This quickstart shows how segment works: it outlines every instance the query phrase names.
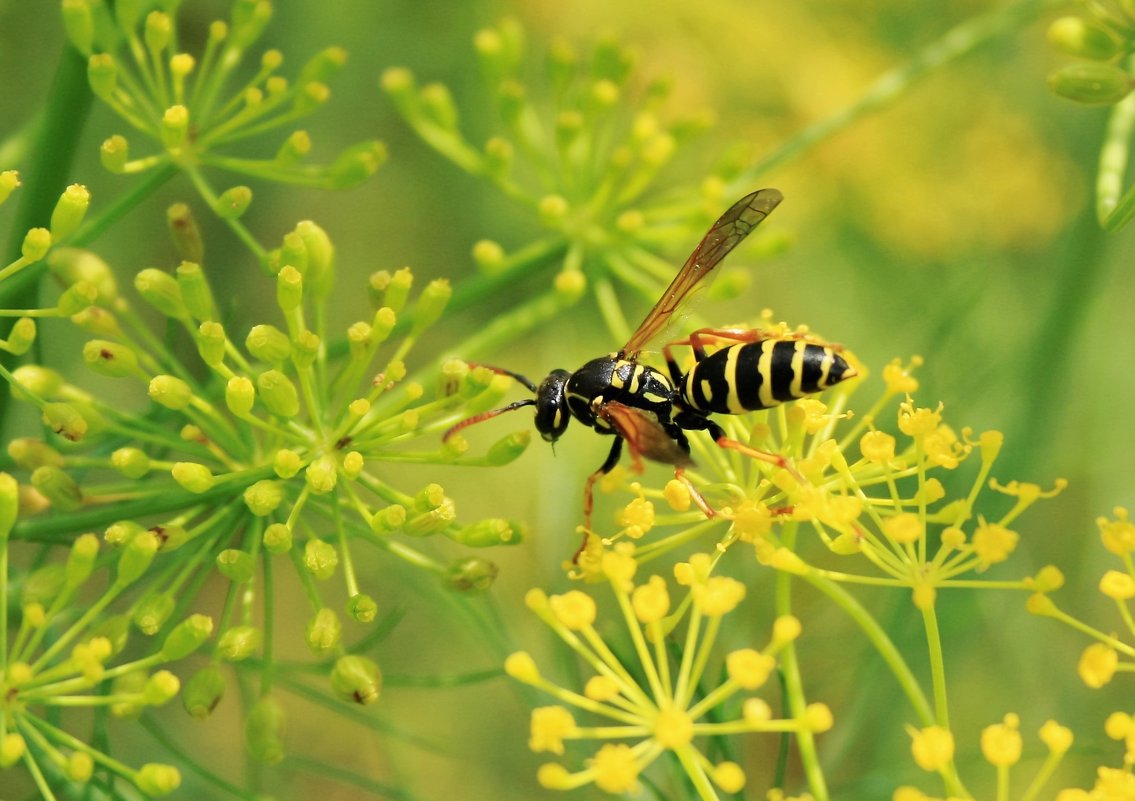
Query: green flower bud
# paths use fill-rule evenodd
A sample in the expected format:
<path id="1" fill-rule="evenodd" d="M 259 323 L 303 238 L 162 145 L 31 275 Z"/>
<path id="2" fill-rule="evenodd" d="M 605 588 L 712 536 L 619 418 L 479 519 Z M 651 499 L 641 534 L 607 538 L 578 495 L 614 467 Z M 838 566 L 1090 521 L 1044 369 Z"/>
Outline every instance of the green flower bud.
<path id="1" fill-rule="evenodd" d="M 375 174 L 387 158 L 386 147 L 380 142 L 376 140 L 359 143 L 343 152 L 331 166 L 328 172 L 330 188 L 341 189 L 353 187 Z"/>
<path id="2" fill-rule="evenodd" d="M 189 539 L 189 532 L 181 525 L 174 523 L 166 523 L 152 526 L 149 530 L 158 538 L 159 549 L 164 552 L 173 551 L 185 544 Z"/>
<path id="3" fill-rule="evenodd" d="M 116 547 L 122 547 L 129 543 L 136 536 L 146 530 L 142 525 L 130 520 L 123 520 L 114 522 L 108 526 L 104 533 L 104 539 L 109 546 Z"/>
<path id="4" fill-rule="evenodd" d="M 56 305 L 56 311 L 61 316 L 72 316 L 81 312 L 94 304 L 98 299 L 98 291 L 94 285 L 86 281 L 79 281 L 63 290 Z"/>
<path id="5" fill-rule="evenodd" d="M 151 636 L 157 633 L 165 624 L 175 610 L 176 602 L 172 594 L 166 592 L 146 596 L 135 609 L 132 618 L 134 624 L 143 634 Z"/>
<path id="6" fill-rule="evenodd" d="M 343 474 L 347 479 L 352 480 L 357 479 L 362 472 L 365 466 L 365 460 L 361 453 L 357 451 L 350 451 L 343 456 L 341 468 Z"/>
<path id="7" fill-rule="evenodd" d="M 65 568 L 65 585 L 69 591 L 73 591 L 86 582 L 93 571 L 100 546 L 98 538 L 93 533 L 84 533 L 75 539 L 69 552 Z"/>
<path id="8" fill-rule="evenodd" d="M 147 48 L 154 53 L 158 53 L 170 46 L 173 33 L 173 24 L 169 15 L 159 11 L 152 11 L 147 16 L 144 25 L 143 36 Z"/>
<path id="9" fill-rule="evenodd" d="M 406 508 L 398 504 L 393 504 L 375 512 L 370 521 L 370 527 L 376 534 L 385 535 L 400 530 L 405 523 L 407 516 Z"/>
<path id="10" fill-rule="evenodd" d="M 409 119 L 417 118 L 417 94 L 414 77 L 410 70 L 402 67 L 391 67 L 384 71 L 380 79 L 381 86 L 395 104 L 401 114 Z"/>
<path id="11" fill-rule="evenodd" d="M 447 87 L 440 83 L 431 83 L 423 87 L 419 95 L 420 107 L 425 119 L 444 130 L 456 133 L 458 125 L 458 113 L 457 108 Z"/>
<path id="12" fill-rule="evenodd" d="M 82 222 L 90 203 L 90 194 L 86 187 L 78 184 L 72 184 L 65 189 L 53 210 L 50 221 L 50 234 L 52 242 L 58 242 L 68 237 L 77 230 Z"/>
<path id="13" fill-rule="evenodd" d="M 52 244 L 52 237 L 48 229 L 38 227 L 27 230 L 21 248 L 21 256 L 28 264 L 38 262 L 46 255 Z"/>
<path id="14" fill-rule="evenodd" d="M 560 228 L 566 220 L 570 209 L 568 201 L 560 195 L 548 195 L 540 199 L 537 208 L 541 223 L 550 228 Z"/>
<path id="15" fill-rule="evenodd" d="M 218 655 L 226 661 L 234 662 L 246 659 L 254 654 L 261 644 L 262 636 L 258 628 L 246 625 L 232 627 L 221 634 L 218 640 L 216 648 Z"/>
<path id="16" fill-rule="evenodd" d="M 41 440 L 30 438 L 16 438 L 8 443 L 7 452 L 10 458 L 20 467 L 26 470 L 33 470 L 38 467 L 48 465 L 58 467 L 63 465 L 63 457 L 54 449 Z"/>
<path id="17" fill-rule="evenodd" d="M 58 396 L 64 387 L 64 381 L 61 374 L 52 369 L 33 364 L 26 364 L 16 368 L 12 373 L 13 383 L 13 392 L 22 399 L 27 399 L 28 395 L 19 390 L 24 389 L 33 395 L 42 398 Z"/>
<path id="18" fill-rule="evenodd" d="M 308 268 L 305 275 L 309 286 L 315 297 L 322 298 L 326 296 L 334 284 L 335 271 L 334 256 L 334 247 L 325 230 L 312 221 L 306 220 L 296 224 L 295 233 L 302 239 L 308 258 Z"/>
<path id="19" fill-rule="evenodd" d="M 213 629 L 213 622 L 210 617 L 200 614 L 194 614 L 180 623 L 170 631 L 163 644 L 161 651 L 162 660 L 166 662 L 176 661 L 184 658 L 195 651 L 211 636 Z"/>
<path id="20" fill-rule="evenodd" d="M 1088 21 L 1079 17 L 1070 16 L 1059 18 L 1052 22 L 1047 31 L 1047 38 L 1050 44 L 1057 49 L 1074 56 L 1103 61 L 1108 60 L 1119 54 L 1122 48 L 1121 44 L 1107 28 L 1097 23 Z"/>
<path id="21" fill-rule="evenodd" d="M 18 516 L 19 504 L 19 489 L 17 480 L 6 472 L 0 472 L 0 543 L 6 542 Z"/>
<path id="22" fill-rule="evenodd" d="M 265 529 L 262 540 L 265 547 L 270 553 L 277 554 L 287 553 L 291 548 L 293 539 L 291 531 L 285 524 L 279 523 L 275 523 L 270 525 Z"/>
<path id="23" fill-rule="evenodd" d="M 486 559 L 479 557 L 462 557 L 452 562 L 446 572 L 445 579 L 448 586 L 459 591 L 483 591 L 488 589 L 494 582 L 499 570 L 496 564 Z"/>
<path id="24" fill-rule="evenodd" d="M 267 324 L 261 324 L 252 327 L 245 341 L 246 348 L 258 360 L 275 365 L 279 365 L 283 363 L 290 357 L 292 348 L 290 340 L 284 332 L 274 326 Z"/>
<path id="25" fill-rule="evenodd" d="M 50 430 L 67 440 L 73 442 L 81 441 L 87 432 L 88 428 L 88 423 L 72 404 L 52 402 L 45 404 L 43 408 L 42 421 Z"/>
<path id="26" fill-rule="evenodd" d="M 37 332 L 36 322 L 30 317 L 20 317 L 13 325 L 6 343 L 1 343 L 9 353 L 19 356 L 27 352 L 35 341 Z"/>
<path id="27" fill-rule="evenodd" d="M 305 470 L 305 482 L 314 494 L 324 494 L 333 490 L 336 485 L 338 476 L 336 459 L 332 456 L 325 454 L 312 461 Z"/>
<path id="28" fill-rule="evenodd" d="M 186 711 L 191 717 L 201 720 L 208 718 L 223 697 L 226 687 L 226 683 L 223 675 L 217 667 L 210 665 L 198 671 L 187 681 L 182 694 L 182 702 Z"/>
<path id="29" fill-rule="evenodd" d="M 93 758 L 86 751 L 75 751 L 68 756 L 64 768 L 64 772 L 68 780 L 80 784 L 85 784 L 90 780 L 93 774 L 94 764 Z"/>
<path id="30" fill-rule="evenodd" d="M 201 322 L 198 328 L 197 345 L 199 354 L 206 365 L 216 368 L 223 364 L 227 342 L 223 327 L 220 323 L 213 321 Z"/>
<path id="31" fill-rule="evenodd" d="M 442 504 L 436 508 L 410 517 L 402 528 L 407 535 L 420 536 L 427 536 L 445 531 L 456 519 L 455 503 L 447 497 Z"/>
<path id="32" fill-rule="evenodd" d="M 378 606 L 375 600 L 371 596 L 361 593 L 357 593 L 349 598 L 346 605 L 347 614 L 355 621 L 361 623 L 368 623 L 373 622 L 377 615 L 378 611 Z"/>
<path id="33" fill-rule="evenodd" d="M 306 243 L 300 234 L 292 230 L 283 237 L 282 245 L 278 252 L 278 259 L 280 267 L 287 266 L 293 266 L 301 275 L 306 276 L 308 269 L 308 255 Z"/>
<path id="34" fill-rule="evenodd" d="M 472 257 L 476 265 L 481 272 L 490 275 L 498 273 L 504 265 L 506 256 L 503 247 L 493 240 L 478 240 L 472 248 Z"/>
<path id="35" fill-rule="evenodd" d="M 408 266 L 394 272 L 385 290 L 385 304 L 396 313 L 404 308 L 413 284 L 413 273 Z"/>
<path id="36" fill-rule="evenodd" d="M 304 131 L 294 131 L 285 141 L 276 154 L 276 161 L 283 165 L 291 165 L 297 163 L 310 153 L 311 147 L 311 140 L 309 134 Z"/>
<path id="37" fill-rule="evenodd" d="M 1114 104 L 1125 98 L 1132 90 L 1132 80 L 1125 71 L 1113 65 L 1092 63 L 1081 63 L 1066 66 L 1050 74 L 1048 78 L 1049 88 L 1055 93 L 1067 99 L 1087 104 Z"/>
<path id="38" fill-rule="evenodd" d="M 197 494 L 205 492 L 212 488 L 216 483 L 216 479 L 207 466 L 194 462 L 176 462 L 171 469 L 171 475 L 178 484 L 188 491 Z"/>
<path id="39" fill-rule="evenodd" d="M 235 376 L 226 383 L 225 398 L 227 408 L 237 417 L 243 417 L 249 415 L 255 401 L 255 389 L 253 383 L 248 378 L 241 376 Z"/>
<path id="40" fill-rule="evenodd" d="M 167 670 L 160 670 L 151 675 L 148 679 L 143 692 L 144 702 L 150 706 L 161 706 L 167 703 L 175 697 L 180 688 L 180 682 L 176 675 Z"/>
<path id="41" fill-rule="evenodd" d="M 449 282 L 443 279 L 439 279 L 430 282 L 420 295 L 414 311 L 412 335 L 416 335 L 437 321 L 443 312 L 452 295 L 452 289 Z"/>
<path id="42" fill-rule="evenodd" d="M 148 268 L 140 271 L 135 277 L 135 288 L 146 301 L 165 316 L 177 319 L 184 319 L 189 315 L 181 294 L 180 288 L 175 278 L 167 273 L 155 268 Z"/>
<path id="43" fill-rule="evenodd" d="M 245 504 L 254 515 L 262 517 L 272 513 L 283 502 L 283 487 L 279 482 L 265 479 L 256 482 L 245 490 L 243 497 Z"/>
<path id="44" fill-rule="evenodd" d="M 338 552 L 332 544 L 316 538 L 305 541 L 303 560 L 304 567 L 317 578 L 323 580 L 330 578 L 334 573 L 337 567 L 339 559 Z"/>
<path id="45" fill-rule="evenodd" d="M 235 186 L 224 191 L 212 205 L 213 212 L 222 220 L 235 220 L 240 218 L 247 210 L 252 200 L 252 190 L 245 186 Z"/>
<path id="46" fill-rule="evenodd" d="M 83 55 L 88 55 L 91 51 L 94 41 L 94 23 L 89 0 L 62 0 L 62 14 L 65 31 L 70 44 Z"/>
<path id="47" fill-rule="evenodd" d="M 272 369 L 260 374 L 257 379 L 258 394 L 262 403 L 273 414 L 282 418 L 288 419 L 296 417 L 300 410 L 298 394 L 296 387 L 286 375 L 278 370 Z"/>
<path id="48" fill-rule="evenodd" d="M 56 563 L 52 563 L 31 571 L 24 579 L 20 594 L 20 604 L 25 607 L 31 604 L 47 605 L 51 603 L 66 586 L 66 571 L 63 565 Z"/>
<path id="49" fill-rule="evenodd" d="M 112 174 L 125 174 L 129 159 L 129 148 L 128 141 L 122 136 L 116 134 L 105 140 L 100 147 L 100 160 L 104 168 Z"/>
<path id="50" fill-rule="evenodd" d="M 285 479 L 291 478 L 297 474 L 303 465 L 301 457 L 295 452 L 289 449 L 280 449 L 275 455 L 273 461 L 274 470 L 279 477 Z"/>
<path id="51" fill-rule="evenodd" d="M 320 656 L 337 646 L 341 639 L 341 623 L 338 616 L 332 609 L 325 607 L 318 610 L 308 623 L 306 629 L 306 641 L 310 649 L 315 655 Z"/>
<path id="52" fill-rule="evenodd" d="M 497 518 L 490 518 L 481 520 L 460 529 L 452 538 L 464 545 L 471 547 L 487 547 L 520 543 L 526 538 L 527 532 L 523 524 L 513 521 Z"/>
<path id="53" fill-rule="evenodd" d="M 150 457 L 140 449 L 133 447 L 124 447 L 116 450 L 110 456 L 111 465 L 127 478 L 136 479 L 140 478 L 148 473 L 150 469 Z"/>
<path id="54" fill-rule="evenodd" d="M 95 300 L 105 303 L 114 301 L 118 295 L 116 279 L 109 265 L 102 259 L 93 253 L 83 249 L 69 247 L 53 248 L 46 261 L 50 271 L 60 284 L 69 288 L 82 282 L 89 286 L 81 291 L 89 297 L 93 287 Z M 94 301 L 89 299 L 86 305 Z"/>
<path id="55" fill-rule="evenodd" d="M 310 114 L 330 99 L 330 89 L 323 83 L 316 81 L 301 85 L 297 85 L 297 90 L 294 95 L 292 112 L 297 116 Z"/>
<path id="56" fill-rule="evenodd" d="M 292 359 L 295 365 L 300 368 L 306 368 L 312 366 L 320 351 L 321 341 L 318 335 L 308 329 L 298 335 L 293 345 Z"/>
<path id="57" fill-rule="evenodd" d="M 531 432 L 527 430 L 511 434 L 499 440 L 491 446 L 486 456 L 488 463 L 493 466 L 502 466 L 510 463 L 522 454 L 529 445 L 531 438 Z"/>
<path id="58" fill-rule="evenodd" d="M 257 700 L 247 715 L 245 722 L 245 744 L 250 755 L 255 759 L 266 764 L 274 764 L 280 762 L 284 756 L 285 715 L 282 705 L 272 696 L 265 696 Z"/>
<path id="59" fill-rule="evenodd" d="M 142 766 L 135 776 L 134 782 L 140 791 L 151 797 L 159 797 L 169 795 L 179 787 L 181 780 L 180 772 L 173 766 L 157 763 L 147 763 Z"/>
<path id="60" fill-rule="evenodd" d="M 574 110 L 561 111 L 557 117 L 555 129 L 556 143 L 561 150 L 567 150 L 572 144 L 576 142 L 586 125 L 582 113 Z"/>
<path id="61" fill-rule="evenodd" d="M 444 504 L 447 500 L 444 489 L 440 484 L 432 483 L 426 486 L 415 495 L 413 502 L 413 511 L 418 512 L 429 511 L 437 508 Z"/>
<path id="62" fill-rule="evenodd" d="M 168 375 L 160 375 L 153 377 L 148 386 L 148 393 L 151 399 L 164 407 L 174 410 L 182 410 L 188 407 L 193 397 L 193 391 L 187 382 L 174 376 Z"/>
<path id="63" fill-rule="evenodd" d="M 215 305 L 208 282 L 199 264 L 187 261 L 183 261 L 176 269 L 176 278 L 186 307 L 193 318 L 199 321 L 213 320 L 216 316 Z"/>
<path id="64" fill-rule="evenodd" d="M 23 737 L 16 733 L 10 732 L 0 737 L 0 768 L 7 768 L 12 766 L 22 758 L 26 750 L 26 744 Z"/>
<path id="65" fill-rule="evenodd" d="M 527 106 L 526 93 L 523 85 L 516 80 L 510 79 L 501 82 L 498 88 L 498 110 L 505 124 L 514 129 L 517 127 L 524 111 Z"/>
<path id="66" fill-rule="evenodd" d="M 246 583 L 252 580 L 255 572 L 255 559 L 250 553 L 236 549 L 225 549 L 218 554 L 215 560 L 216 567 L 220 573 L 234 583 Z"/>
<path id="67" fill-rule="evenodd" d="M 116 317 L 107 310 L 97 306 L 89 305 L 71 316 L 71 322 L 82 331 L 88 334 L 101 337 L 118 338 L 122 336 L 122 330 Z"/>
<path id="68" fill-rule="evenodd" d="M 83 506 L 83 495 L 76 481 L 60 468 L 46 465 L 35 469 L 31 475 L 31 484 L 37 490 L 59 511 L 75 511 Z"/>
<path id="69" fill-rule="evenodd" d="M 493 137 L 486 142 L 484 149 L 484 169 L 489 176 L 499 181 L 503 181 L 509 177 L 515 160 L 515 151 L 512 143 L 502 137 Z"/>
<path id="70" fill-rule="evenodd" d="M 160 138 L 163 145 L 167 150 L 174 151 L 180 150 L 187 143 L 190 118 L 188 109 L 182 105 L 173 105 L 163 113 L 160 128 Z"/>
<path id="71" fill-rule="evenodd" d="M 118 718 L 130 719 L 139 716 L 142 710 L 141 696 L 148 676 L 142 670 L 135 670 L 116 677 L 111 684 L 111 693 L 124 699 L 111 704 L 111 714 Z"/>
<path id="72" fill-rule="evenodd" d="M 280 270 L 277 276 L 277 304 L 285 313 L 293 311 L 301 306 L 303 298 L 303 278 L 301 273 L 294 267 L 290 265 L 285 265 Z"/>
<path id="73" fill-rule="evenodd" d="M 184 203 L 174 203 L 167 210 L 167 225 L 177 253 L 187 263 L 200 265 L 204 259 L 204 244 L 199 227 L 190 207 Z M 191 311 L 197 317 L 197 313 L 183 285 L 183 293 Z M 212 315 L 198 317 L 198 319 L 211 319 Z"/>
<path id="74" fill-rule="evenodd" d="M 333 667 L 330 679 L 332 690 L 343 699 L 363 705 L 371 704 L 378 700 L 382 687 L 382 674 L 377 664 L 368 658 L 357 655 L 348 655 L 338 659 Z"/>
<path id="75" fill-rule="evenodd" d="M 142 576 L 149 567 L 153 560 L 159 546 L 158 538 L 151 532 L 143 531 L 132 538 L 122 551 L 117 564 L 117 570 L 114 584 L 122 586 L 129 585 Z"/>

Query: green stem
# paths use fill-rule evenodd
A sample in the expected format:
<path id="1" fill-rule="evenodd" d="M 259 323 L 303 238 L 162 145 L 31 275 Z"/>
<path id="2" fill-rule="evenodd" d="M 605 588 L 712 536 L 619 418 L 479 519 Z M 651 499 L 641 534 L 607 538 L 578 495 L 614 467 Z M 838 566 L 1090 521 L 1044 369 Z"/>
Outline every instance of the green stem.
<path id="1" fill-rule="evenodd" d="M 177 759 L 179 765 L 183 766 L 206 782 L 232 796 L 249 801 L 255 801 L 259 796 L 254 793 L 246 791 L 222 778 L 208 769 L 199 762 L 190 757 L 188 753 L 174 744 L 167 733 L 169 727 L 155 723 L 148 714 L 139 719 L 140 724 L 149 734 L 154 741 Z"/>
<path id="2" fill-rule="evenodd" d="M 1120 198 L 1129 157 L 1130 142 L 1135 126 L 1135 93 L 1114 106 L 1109 117 L 1104 141 L 1099 154 L 1099 169 L 1096 186 L 1096 213 L 1099 224 L 1107 231 L 1114 232 L 1127 223 L 1135 212 L 1135 185 Z"/>
<path id="3" fill-rule="evenodd" d="M 791 717 L 798 720 L 803 718 L 807 704 L 797 652 L 793 642 L 784 648 L 779 657 L 785 692 Z M 797 734 L 797 745 L 802 766 L 810 789 L 816 801 L 829 801 L 828 790 L 816 748 L 814 734 L 803 727 Z M 780 570 L 777 574 L 777 584 L 775 594 L 777 616 L 792 615 L 792 595 L 793 575 Z M 785 547 L 794 549 L 798 526 L 790 523 L 784 527 L 783 540 Z"/>
<path id="4" fill-rule="evenodd" d="M 915 83 L 946 65 L 1001 37 L 1018 31 L 1048 8 L 1063 4 L 1063 0 L 1021 0 L 1017 3 L 998 7 L 962 22 L 922 49 L 908 63 L 883 73 L 855 102 L 834 114 L 807 127 L 733 180 L 728 194 L 733 194 L 753 185 L 757 178 L 799 157 L 813 147 L 867 115 L 885 107 L 913 87 Z"/>
<path id="5" fill-rule="evenodd" d="M 19 257 L 24 236 L 29 228 L 48 225 L 51 214 L 69 175 L 74 155 L 92 100 L 86 76 L 87 67 L 85 59 L 68 44 L 60 57 L 59 65 L 45 104 L 44 116 L 36 135 L 29 164 L 23 177 L 25 189 L 21 191 L 20 204 L 10 231 L 7 257 L 0 261 L 8 263 Z M 22 308 L 34 305 L 41 269 L 24 272 L 0 286 L 0 308 Z M 10 387 L 6 381 L 0 384 L 0 421 L 7 420 L 7 409 L 10 398 Z M 0 338 L 7 337 L 13 322 L 4 318 L 0 323 Z M 0 359 L 10 367 L 15 362 L 11 356 L 3 354 Z"/>
<path id="6" fill-rule="evenodd" d="M 137 181 L 127 193 L 116 198 L 112 204 L 95 216 L 85 221 L 72 239 L 67 243 L 76 246 L 85 246 L 95 241 L 104 231 L 123 217 L 131 210 L 153 194 L 160 186 L 178 173 L 177 167 L 170 163 L 166 163 L 146 173 L 144 179 Z"/>

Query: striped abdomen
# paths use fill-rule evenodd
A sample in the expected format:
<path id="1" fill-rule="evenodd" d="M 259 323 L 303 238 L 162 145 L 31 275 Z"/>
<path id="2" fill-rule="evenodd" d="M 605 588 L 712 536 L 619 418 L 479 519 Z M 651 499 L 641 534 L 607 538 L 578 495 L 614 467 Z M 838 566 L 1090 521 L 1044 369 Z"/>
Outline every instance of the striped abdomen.
<path id="1" fill-rule="evenodd" d="M 683 378 L 680 388 L 683 402 L 695 410 L 707 413 L 735 414 L 767 408 L 823 390 L 855 375 L 855 371 L 840 354 L 830 346 L 816 344 L 800 339 L 770 339 L 754 342 L 733 344 L 715 351 L 699 362 Z"/>

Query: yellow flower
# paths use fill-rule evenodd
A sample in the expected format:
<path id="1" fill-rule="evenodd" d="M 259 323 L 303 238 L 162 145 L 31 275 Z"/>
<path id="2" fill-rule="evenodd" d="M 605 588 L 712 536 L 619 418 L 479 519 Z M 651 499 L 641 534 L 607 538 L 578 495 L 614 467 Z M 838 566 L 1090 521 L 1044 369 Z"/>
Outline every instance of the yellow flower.
<path id="1" fill-rule="evenodd" d="M 593 775 L 596 786 L 609 793 L 628 793 L 637 789 L 640 769 L 634 753 L 630 747 L 624 744 L 605 744 L 587 763 Z"/>
<path id="2" fill-rule="evenodd" d="M 1020 719 L 1014 714 L 1007 714 L 1002 723 L 989 726 L 982 731 L 981 738 L 981 749 L 984 758 L 996 767 L 1006 767 L 1016 764 L 1021 757 L 1022 745 L 1022 739 L 1018 729 Z"/>
<path id="3" fill-rule="evenodd" d="M 911 752 L 915 761 L 924 771 L 937 771 L 945 769 L 953 759 L 954 749 L 954 736 L 948 729 L 938 726 L 931 726 L 918 730 L 908 727 L 908 732 L 912 738 Z"/>
<path id="4" fill-rule="evenodd" d="M 1096 520 L 1099 527 L 1101 538 L 1106 549 L 1112 553 L 1121 556 L 1135 552 L 1135 525 L 1128 518 L 1128 510 L 1122 507 L 1117 507 L 1112 511 L 1116 519 L 1110 520 L 1102 516 Z"/>
<path id="5" fill-rule="evenodd" d="M 1006 560 L 1015 548 L 1019 539 L 1019 535 L 1003 526 L 982 521 L 972 536 L 973 549 L 984 567 Z"/>
<path id="6" fill-rule="evenodd" d="M 564 753 L 563 739 L 576 730 L 576 724 L 569 710 L 562 706 L 547 706 L 533 709 L 531 718 L 529 748 L 535 752 L 549 751 L 559 755 Z"/>
<path id="7" fill-rule="evenodd" d="M 596 608 L 594 600 L 585 593 L 577 590 L 573 590 L 561 595 L 557 595 L 549 597 L 549 606 L 553 614 L 560 623 L 570 630 L 578 630 L 589 627 L 594 622 L 596 615 Z"/>
<path id="8" fill-rule="evenodd" d="M 1078 672 L 1081 678 L 1087 686 L 1096 690 L 1110 682 L 1118 665 L 1118 654 L 1114 649 L 1102 643 L 1094 643 L 1086 648 L 1082 654 L 1078 666 Z"/>

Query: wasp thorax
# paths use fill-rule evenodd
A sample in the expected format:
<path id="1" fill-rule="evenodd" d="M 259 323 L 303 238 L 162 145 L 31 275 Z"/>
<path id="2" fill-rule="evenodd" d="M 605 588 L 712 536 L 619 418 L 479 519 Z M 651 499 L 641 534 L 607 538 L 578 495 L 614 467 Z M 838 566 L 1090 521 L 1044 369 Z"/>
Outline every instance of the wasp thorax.
<path id="1" fill-rule="evenodd" d="M 554 442 L 564 433 L 570 420 L 565 391 L 566 384 L 571 375 L 568 370 L 559 369 L 551 372 L 541 383 L 537 389 L 536 402 L 535 426 L 545 441 Z"/>

